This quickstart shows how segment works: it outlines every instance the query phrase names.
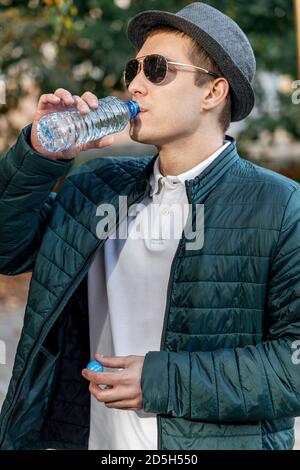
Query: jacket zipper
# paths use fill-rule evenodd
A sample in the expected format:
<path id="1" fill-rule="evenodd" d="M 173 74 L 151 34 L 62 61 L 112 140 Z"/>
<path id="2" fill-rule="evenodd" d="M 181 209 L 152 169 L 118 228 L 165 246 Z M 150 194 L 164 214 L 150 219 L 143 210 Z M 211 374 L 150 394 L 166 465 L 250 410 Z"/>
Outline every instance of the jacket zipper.
<path id="1" fill-rule="evenodd" d="M 171 292 L 172 288 L 173 278 L 175 267 L 175 263 L 177 259 L 177 256 L 181 248 L 181 244 L 184 237 L 184 231 L 180 240 L 174 257 L 171 264 L 170 276 L 169 276 L 167 292 L 167 301 L 165 310 L 163 327 L 161 339 L 160 349 L 162 352 L 165 342 L 166 332 L 169 315 L 170 297 Z M 161 416 L 157 414 L 157 446 L 158 450 L 161 450 Z M 192 203 L 192 199 L 189 185 L 186 179 L 185 185 L 188 201 L 191 206 Z"/>
<path id="2" fill-rule="evenodd" d="M 34 357 L 34 353 L 38 351 L 40 347 L 43 343 L 47 335 L 50 330 L 63 309 L 71 297 L 73 293 L 79 285 L 87 271 L 86 269 L 89 265 L 90 261 L 93 257 L 97 250 L 101 248 L 104 243 L 106 239 L 105 239 L 95 248 L 87 259 L 77 275 L 74 280 L 67 289 L 62 295 L 61 300 L 57 307 L 53 309 L 56 313 L 55 317 L 47 324 L 48 328 L 44 327 L 41 332 L 39 338 L 39 340 L 33 348 L 31 352 L 28 356 L 26 364 L 23 368 L 23 375 L 20 376 L 19 381 L 14 394 L 14 398 L 2 419 L 2 429 L 3 435 L 0 441 L 0 448 L 6 435 L 5 434 L 6 430 L 10 423 L 9 413 L 14 406 L 17 400 L 19 391 L 21 388 L 24 379 L 26 368 L 31 365 L 30 359 Z M 132 202 L 132 205 L 143 200 L 148 193 L 148 186 L 147 190 L 140 196 Z M 117 223 L 107 237 L 114 231 L 127 216 L 126 214 L 120 221 L 119 218 Z M 5 426 L 5 419 L 8 415 L 8 421 Z M 43 330 L 47 330 L 44 332 L 43 334 Z M 72 293 L 69 295 L 70 291 Z"/>

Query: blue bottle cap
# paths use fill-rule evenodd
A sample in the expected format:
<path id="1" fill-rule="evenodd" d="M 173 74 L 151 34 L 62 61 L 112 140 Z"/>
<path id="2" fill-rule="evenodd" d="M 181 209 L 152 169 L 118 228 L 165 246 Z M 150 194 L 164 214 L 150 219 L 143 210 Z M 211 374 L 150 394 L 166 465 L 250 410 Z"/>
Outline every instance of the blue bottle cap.
<path id="1" fill-rule="evenodd" d="M 133 120 L 140 111 L 140 109 L 138 103 L 136 101 L 130 100 L 131 101 L 127 101 L 126 103 L 129 109 L 131 117 Z"/>
<path id="2" fill-rule="evenodd" d="M 94 372 L 104 372 L 104 368 L 101 363 L 95 360 L 92 360 L 86 367 L 86 368 Z"/>

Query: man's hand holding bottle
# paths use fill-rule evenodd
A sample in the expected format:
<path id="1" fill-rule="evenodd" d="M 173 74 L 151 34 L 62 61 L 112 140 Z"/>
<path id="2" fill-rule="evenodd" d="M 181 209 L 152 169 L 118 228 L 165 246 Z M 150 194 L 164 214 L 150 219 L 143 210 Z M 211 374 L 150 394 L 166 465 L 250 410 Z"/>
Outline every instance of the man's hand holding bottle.
<path id="1" fill-rule="evenodd" d="M 76 108 L 81 115 L 85 115 L 92 111 L 97 109 L 99 105 L 98 98 L 92 92 L 86 92 L 80 97 L 76 95 L 72 95 L 67 89 L 59 88 L 52 94 L 44 94 L 40 97 L 37 110 L 33 121 L 31 133 L 31 144 L 35 151 L 47 157 L 55 159 L 72 159 L 79 155 L 83 151 L 87 150 L 107 147 L 112 145 L 114 141 L 114 137 L 111 135 L 103 136 L 105 137 L 87 143 L 75 146 L 59 152 L 49 152 L 40 144 L 37 133 L 37 125 L 42 116 L 54 112 L 65 111 L 69 108 Z"/>

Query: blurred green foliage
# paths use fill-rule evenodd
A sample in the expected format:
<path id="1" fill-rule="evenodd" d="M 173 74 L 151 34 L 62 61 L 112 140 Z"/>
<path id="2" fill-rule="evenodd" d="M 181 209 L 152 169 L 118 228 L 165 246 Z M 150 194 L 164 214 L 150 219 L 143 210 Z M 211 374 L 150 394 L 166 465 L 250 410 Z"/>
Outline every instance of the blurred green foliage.
<path id="1" fill-rule="evenodd" d="M 175 12 L 192 2 L 184 0 L 40 0 L 15 1 L 11 0 L 0 0 L 0 69 L 7 83 L 7 106 L 0 108 L 1 113 L 16 107 L 19 99 L 26 92 L 22 78 L 29 73 L 42 93 L 51 92 L 60 87 L 68 88 L 73 94 L 81 94 L 88 89 L 100 97 L 124 91 L 121 78 L 124 65 L 135 52 L 127 39 L 126 30 L 129 19 L 142 10 L 157 9 Z M 235 19 L 247 34 L 254 48 L 257 59 L 258 68 L 290 75 L 295 81 L 297 68 L 296 55 L 296 38 L 293 0 L 232 0 L 207 0 L 206 3 L 216 7 Z M 283 126 L 296 137 L 300 138 L 300 131 L 295 108 L 291 103 L 290 97 L 282 96 L 285 116 Z M 263 113 L 258 121 L 249 122 L 247 129 L 252 138 L 257 138 L 261 124 L 271 129 L 276 125 L 268 114 Z"/>

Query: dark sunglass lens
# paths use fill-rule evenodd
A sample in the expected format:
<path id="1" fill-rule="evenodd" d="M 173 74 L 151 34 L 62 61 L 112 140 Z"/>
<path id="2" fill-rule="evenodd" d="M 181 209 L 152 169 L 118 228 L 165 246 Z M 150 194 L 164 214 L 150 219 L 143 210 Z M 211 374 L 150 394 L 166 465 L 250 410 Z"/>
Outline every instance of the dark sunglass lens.
<path id="1" fill-rule="evenodd" d="M 125 68 L 124 74 L 124 78 L 126 86 L 128 87 L 137 74 L 138 73 L 139 63 L 136 59 L 131 59 L 127 64 Z"/>
<path id="2" fill-rule="evenodd" d="M 167 71 L 167 64 L 165 58 L 161 56 L 157 55 L 148 55 L 144 60 L 144 73 L 148 80 L 149 80 L 153 83 L 157 84 L 161 82 L 165 79 Z"/>

